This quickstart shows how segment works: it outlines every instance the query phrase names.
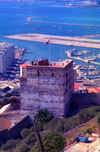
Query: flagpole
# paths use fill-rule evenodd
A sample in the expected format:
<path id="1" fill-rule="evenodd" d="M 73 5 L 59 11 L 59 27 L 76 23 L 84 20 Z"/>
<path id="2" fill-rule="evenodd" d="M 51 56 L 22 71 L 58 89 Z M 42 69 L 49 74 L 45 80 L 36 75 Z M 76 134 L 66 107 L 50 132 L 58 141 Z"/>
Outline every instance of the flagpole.
<path id="1" fill-rule="evenodd" d="M 48 56 L 49 64 L 50 67 L 50 37 L 47 42 L 46 40 L 45 44 L 44 42 L 45 45 L 48 44 L 48 50 L 49 48 L 48 52 Z"/>
<path id="2" fill-rule="evenodd" d="M 49 67 L 50 65 L 50 41 L 49 43 Z"/>

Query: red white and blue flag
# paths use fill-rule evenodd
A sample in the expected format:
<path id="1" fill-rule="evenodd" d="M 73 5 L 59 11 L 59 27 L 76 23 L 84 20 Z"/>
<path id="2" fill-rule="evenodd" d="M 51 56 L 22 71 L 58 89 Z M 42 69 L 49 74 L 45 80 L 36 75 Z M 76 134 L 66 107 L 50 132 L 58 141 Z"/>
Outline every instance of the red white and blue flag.
<path id="1" fill-rule="evenodd" d="M 45 45 L 50 43 L 50 39 L 44 43 Z"/>

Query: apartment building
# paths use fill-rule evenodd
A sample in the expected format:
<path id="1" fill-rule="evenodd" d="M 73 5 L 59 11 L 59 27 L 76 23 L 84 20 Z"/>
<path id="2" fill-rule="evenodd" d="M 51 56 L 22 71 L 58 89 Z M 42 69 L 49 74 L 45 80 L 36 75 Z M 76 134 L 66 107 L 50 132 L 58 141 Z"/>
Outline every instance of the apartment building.
<path id="1" fill-rule="evenodd" d="M 4 74 L 2 73 L 6 72 L 7 68 L 9 67 L 14 59 L 15 55 L 15 46 L 14 45 L 9 43 L 3 42 L 4 43 L 0 43 L 0 74 Z"/>

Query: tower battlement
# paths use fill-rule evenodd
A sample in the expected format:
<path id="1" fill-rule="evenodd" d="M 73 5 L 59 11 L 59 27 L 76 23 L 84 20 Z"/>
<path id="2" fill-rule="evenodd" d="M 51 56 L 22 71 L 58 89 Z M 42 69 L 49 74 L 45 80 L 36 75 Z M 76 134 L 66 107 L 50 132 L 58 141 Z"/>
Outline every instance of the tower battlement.
<path id="1" fill-rule="evenodd" d="M 46 108 L 50 111 L 52 111 L 55 117 L 65 117 L 69 107 L 70 103 L 71 94 L 73 93 L 74 83 L 73 64 L 73 60 L 67 60 L 55 62 L 48 62 L 48 60 L 43 60 L 43 61 L 35 63 L 35 62 L 29 64 L 25 66 L 26 65 L 22 65 L 21 68 L 21 77 L 20 81 L 21 103 L 21 115 L 24 116 L 25 114 L 29 114 L 34 120 L 34 117 L 39 109 Z"/>

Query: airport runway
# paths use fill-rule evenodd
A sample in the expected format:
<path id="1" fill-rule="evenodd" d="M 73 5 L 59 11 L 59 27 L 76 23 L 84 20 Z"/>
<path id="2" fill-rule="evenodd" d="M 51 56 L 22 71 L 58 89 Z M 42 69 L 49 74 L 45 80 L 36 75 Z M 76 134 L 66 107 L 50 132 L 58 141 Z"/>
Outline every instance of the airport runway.
<path id="1" fill-rule="evenodd" d="M 100 48 L 100 40 L 94 39 L 90 39 L 78 37 L 62 36 L 49 35 L 41 34 L 34 33 L 30 33 L 28 34 L 13 35 L 7 36 L 3 36 L 6 38 L 8 38 L 17 39 L 30 41 L 41 42 L 45 43 L 46 42 L 50 39 L 50 43 L 54 44 L 65 45 L 72 46 L 70 45 L 83 47 L 96 48 Z"/>

